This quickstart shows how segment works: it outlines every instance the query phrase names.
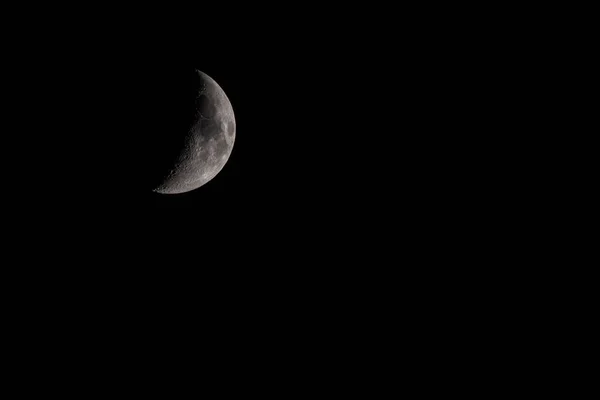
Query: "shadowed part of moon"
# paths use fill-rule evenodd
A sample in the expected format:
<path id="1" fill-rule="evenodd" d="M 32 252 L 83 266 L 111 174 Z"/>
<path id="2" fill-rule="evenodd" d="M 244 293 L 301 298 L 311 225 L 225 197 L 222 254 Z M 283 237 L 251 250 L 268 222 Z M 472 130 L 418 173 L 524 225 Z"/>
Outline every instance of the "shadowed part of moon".
<path id="1" fill-rule="evenodd" d="M 153 190 L 156 192 L 166 194 L 184 193 L 197 188 L 207 183 L 217 175 L 226 163 L 231 153 L 235 139 L 235 120 L 231 103 L 220 86 L 211 77 L 197 70 L 199 80 L 198 85 L 198 91 L 194 105 L 196 111 L 192 125 L 187 134 L 182 148 L 172 167 L 160 185 Z"/>
<path id="2" fill-rule="evenodd" d="M 198 99 L 197 104 L 200 115 L 205 118 L 213 118 L 215 115 L 215 107 L 213 103 L 211 103 L 209 98 L 208 98 L 206 94 L 201 94 Z"/>

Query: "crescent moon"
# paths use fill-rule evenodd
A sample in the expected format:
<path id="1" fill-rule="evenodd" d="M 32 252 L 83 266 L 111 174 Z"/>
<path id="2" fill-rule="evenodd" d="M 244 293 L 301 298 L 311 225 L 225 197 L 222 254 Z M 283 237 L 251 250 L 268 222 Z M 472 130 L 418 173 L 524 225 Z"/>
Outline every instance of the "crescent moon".
<path id="1" fill-rule="evenodd" d="M 215 177 L 222 169 L 228 160 L 232 151 L 236 133 L 236 124 L 232 106 L 224 91 L 213 79 L 203 72 L 196 70 L 200 80 L 200 87 L 196 99 L 196 114 L 192 125 L 186 136 L 185 144 L 166 178 L 152 191 L 163 194 L 174 194 L 187 192 L 199 188 Z"/>

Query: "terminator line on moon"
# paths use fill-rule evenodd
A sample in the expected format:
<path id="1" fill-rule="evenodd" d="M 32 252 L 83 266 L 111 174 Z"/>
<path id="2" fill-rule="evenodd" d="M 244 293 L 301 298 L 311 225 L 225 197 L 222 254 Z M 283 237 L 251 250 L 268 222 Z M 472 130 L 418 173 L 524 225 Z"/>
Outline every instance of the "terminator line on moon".
<path id="1" fill-rule="evenodd" d="M 234 144 L 236 127 L 233 109 L 229 100 L 220 86 L 210 77 L 197 69 L 200 80 L 200 88 L 196 100 L 197 109 L 195 119 L 185 139 L 185 144 L 171 170 L 163 181 L 154 191 L 163 194 L 173 194 L 187 192 L 198 188 L 207 183 L 217 175 L 226 163 L 230 155 Z"/>

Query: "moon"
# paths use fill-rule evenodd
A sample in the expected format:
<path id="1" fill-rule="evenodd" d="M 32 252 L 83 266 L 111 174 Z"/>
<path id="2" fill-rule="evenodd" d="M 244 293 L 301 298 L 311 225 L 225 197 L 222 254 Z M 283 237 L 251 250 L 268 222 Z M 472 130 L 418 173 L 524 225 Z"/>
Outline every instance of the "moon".
<path id="1" fill-rule="evenodd" d="M 162 194 L 175 194 L 188 192 L 204 185 L 216 176 L 222 169 L 228 160 L 233 148 L 236 132 L 236 124 L 232 106 L 224 91 L 213 79 L 203 72 L 195 70 L 199 77 L 200 86 L 196 97 L 194 121 L 186 135 L 183 147 L 176 158 L 174 164 L 162 182 L 153 191 Z"/>

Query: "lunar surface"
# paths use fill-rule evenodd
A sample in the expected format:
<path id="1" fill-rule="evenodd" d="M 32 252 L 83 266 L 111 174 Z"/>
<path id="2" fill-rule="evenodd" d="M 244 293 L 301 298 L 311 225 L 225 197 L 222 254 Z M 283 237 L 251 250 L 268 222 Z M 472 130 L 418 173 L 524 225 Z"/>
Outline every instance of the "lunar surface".
<path id="1" fill-rule="evenodd" d="M 196 71 L 200 78 L 200 86 L 196 101 L 196 113 L 193 124 L 186 136 L 184 145 L 172 168 L 163 181 L 154 191 L 163 194 L 174 194 L 187 192 L 198 188 L 210 181 L 219 173 L 228 160 L 234 144 L 236 129 L 234 114 L 231 104 L 223 90 L 211 77 L 200 71 Z"/>

